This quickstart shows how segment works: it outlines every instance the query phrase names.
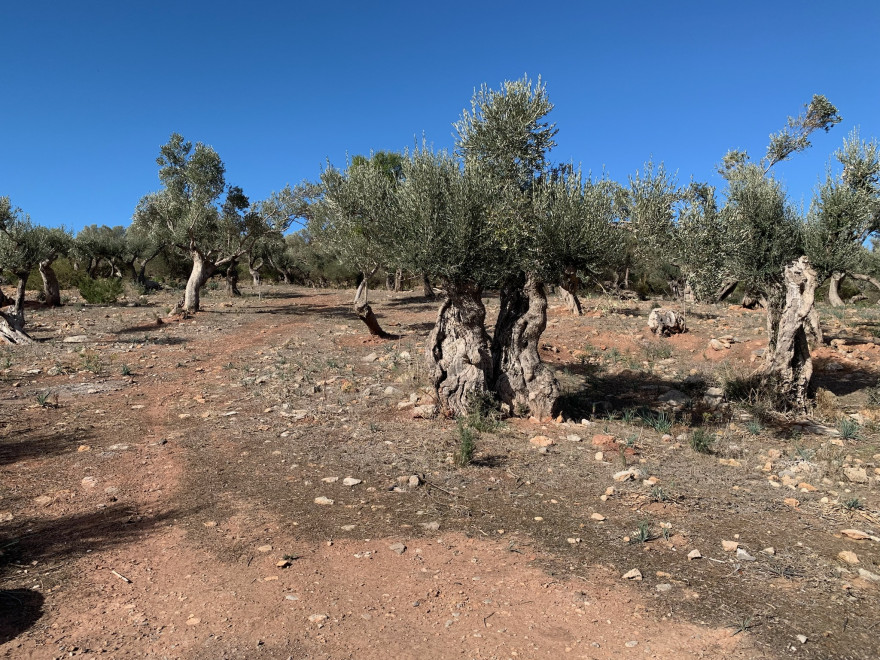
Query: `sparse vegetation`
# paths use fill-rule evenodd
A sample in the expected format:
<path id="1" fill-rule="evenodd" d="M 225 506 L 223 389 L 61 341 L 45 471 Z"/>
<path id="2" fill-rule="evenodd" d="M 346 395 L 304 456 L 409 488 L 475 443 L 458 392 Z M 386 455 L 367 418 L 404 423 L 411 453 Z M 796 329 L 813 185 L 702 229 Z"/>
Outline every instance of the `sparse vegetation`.
<path id="1" fill-rule="evenodd" d="M 689 437 L 689 446 L 696 452 L 706 454 L 711 452 L 714 441 L 713 435 L 703 428 L 697 428 L 693 429 Z"/>

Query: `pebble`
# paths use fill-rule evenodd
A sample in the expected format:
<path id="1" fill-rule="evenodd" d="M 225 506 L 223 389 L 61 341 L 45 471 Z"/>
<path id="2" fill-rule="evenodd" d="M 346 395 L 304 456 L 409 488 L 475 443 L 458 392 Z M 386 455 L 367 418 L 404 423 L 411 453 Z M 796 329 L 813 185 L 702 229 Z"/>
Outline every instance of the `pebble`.
<path id="1" fill-rule="evenodd" d="M 747 551 L 741 548 L 737 548 L 736 555 L 737 559 L 744 561 L 751 562 L 756 561 L 756 558 L 748 553 Z"/>
<path id="2" fill-rule="evenodd" d="M 38 497 L 34 499 L 35 504 L 42 506 L 47 506 L 52 503 L 53 499 L 52 497 L 45 495 Z"/>
<path id="3" fill-rule="evenodd" d="M 329 617 L 325 614 L 313 614 L 308 617 L 309 621 L 313 623 L 320 623 L 326 621 Z"/>
<path id="4" fill-rule="evenodd" d="M 389 545 L 389 549 L 395 552 L 396 554 L 401 555 L 406 551 L 406 546 L 402 543 L 397 542 Z"/>
<path id="5" fill-rule="evenodd" d="M 378 357 L 377 353 L 373 352 L 363 357 L 361 361 L 365 363 L 373 362 L 377 360 L 379 358 Z"/>
<path id="6" fill-rule="evenodd" d="M 350 487 L 360 484 L 363 481 L 360 479 L 349 477 L 343 478 L 343 485 Z"/>
<path id="7" fill-rule="evenodd" d="M 197 625 L 201 622 L 199 618 L 195 617 L 191 617 L 186 621 L 186 625 L 191 626 Z"/>
<path id="8" fill-rule="evenodd" d="M 595 453 L 594 458 L 596 461 L 600 462 L 604 461 L 604 453 L 601 451 L 599 451 Z"/>
<path id="9" fill-rule="evenodd" d="M 722 540 L 722 546 L 725 552 L 735 552 L 739 547 L 739 543 L 734 541 Z"/>
<path id="10" fill-rule="evenodd" d="M 596 512 L 592 514 L 591 515 L 591 519 L 597 521 L 601 522 L 606 520 L 606 516 L 605 516 L 600 513 Z"/>
<path id="11" fill-rule="evenodd" d="M 266 544 L 268 545 L 263 545 L 258 547 L 257 550 L 262 553 L 267 553 L 272 551 L 274 546 Z"/>
<path id="12" fill-rule="evenodd" d="M 625 646 L 628 648 L 633 648 L 637 646 L 639 641 L 633 640 L 625 642 Z"/>
<path id="13" fill-rule="evenodd" d="M 87 476 L 82 479 L 81 483 L 83 487 L 90 488 L 94 488 L 97 484 L 97 478 L 91 476 Z"/>
<path id="14" fill-rule="evenodd" d="M 339 478 L 335 476 L 330 476 L 332 477 L 328 477 L 322 478 L 322 482 L 327 483 L 335 483 Z"/>
<path id="15" fill-rule="evenodd" d="M 867 580 L 875 582 L 880 582 L 880 575 L 874 573 L 862 568 L 859 568 L 858 571 L 859 576 Z"/>
<path id="16" fill-rule="evenodd" d="M 332 505 L 335 501 L 324 496 L 321 496 L 314 499 L 314 503 L 320 505 Z"/>
<path id="17" fill-rule="evenodd" d="M 285 600 L 292 601 L 299 601 L 299 596 L 292 594 L 288 594 L 286 595 L 285 596 Z"/>
<path id="18" fill-rule="evenodd" d="M 352 524 L 349 524 L 341 526 L 342 531 L 352 531 L 354 530 L 356 526 Z"/>
<path id="19" fill-rule="evenodd" d="M 698 549 L 694 549 L 688 553 L 687 557 L 689 560 L 693 560 L 697 559 L 702 558 L 702 555 Z"/>
<path id="20" fill-rule="evenodd" d="M 858 557 L 854 552 L 850 551 L 842 551 L 837 554 L 839 559 L 849 564 L 855 564 L 859 563 Z"/>
<path id="21" fill-rule="evenodd" d="M 659 592 L 667 592 L 671 590 L 672 589 L 672 585 L 668 583 L 660 583 L 662 584 L 657 584 L 655 588 Z"/>
<path id="22" fill-rule="evenodd" d="M 440 523 L 435 521 L 430 521 L 432 522 L 420 523 L 421 527 L 429 531 L 437 531 L 440 527 Z"/>
<path id="23" fill-rule="evenodd" d="M 761 550 L 761 553 L 764 554 L 771 556 L 775 556 L 776 553 L 775 548 L 771 546 L 772 547 L 768 547 Z"/>
<path id="24" fill-rule="evenodd" d="M 571 434 L 567 435 L 567 440 L 573 442 L 581 442 L 582 440 L 581 436 L 574 434 Z"/>
<path id="25" fill-rule="evenodd" d="M 546 436 L 538 435 L 539 436 L 532 437 L 529 441 L 530 444 L 537 447 L 546 447 L 551 446 L 555 444 L 554 440 Z"/>
<path id="26" fill-rule="evenodd" d="M 638 581 L 642 580 L 642 573 L 637 569 L 635 568 L 622 575 L 622 578 L 625 579 Z"/>
<path id="27" fill-rule="evenodd" d="M 796 639 L 802 644 L 806 644 L 808 640 L 808 638 L 804 635 L 801 634 L 796 636 Z"/>

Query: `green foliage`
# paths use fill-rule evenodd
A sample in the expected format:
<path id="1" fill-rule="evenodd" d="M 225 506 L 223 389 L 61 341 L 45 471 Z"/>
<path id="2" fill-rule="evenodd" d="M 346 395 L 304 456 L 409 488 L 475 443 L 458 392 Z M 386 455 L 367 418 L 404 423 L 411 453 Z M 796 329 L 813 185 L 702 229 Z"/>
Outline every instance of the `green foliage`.
<path id="1" fill-rule="evenodd" d="M 702 428 L 695 428 L 692 432 L 689 438 L 689 445 L 695 452 L 707 454 L 711 452 L 712 445 L 714 441 L 712 436 L 709 432 Z"/>
<path id="2" fill-rule="evenodd" d="M 88 303 L 95 304 L 111 304 L 116 302 L 124 293 L 124 285 L 122 279 L 113 277 L 109 278 L 93 278 L 83 274 L 77 281 L 77 286 L 81 295 Z"/>
<path id="3" fill-rule="evenodd" d="M 862 510 L 865 508 L 863 502 L 859 498 L 855 497 L 854 498 L 850 498 L 843 501 L 841 503 L 844 508 L 850 511 Z"/>
<path id="4" fill-rule="evenodd" d="M 467 424 L 464 420 L 459 419 L 456 428 L 457 444 L 453 459 L 456 465 L 460 467 L 465 467 L 473 462 L 474 455 L 476 450 L 476 433 Z"/>
<path id="5" fill-rule="evenodd" d="M 856 421 L 849 417 L 842 417 L 838 424 L 838 430 L 842 439 L 848 440 L 860 438 L 860 425 Z"/>

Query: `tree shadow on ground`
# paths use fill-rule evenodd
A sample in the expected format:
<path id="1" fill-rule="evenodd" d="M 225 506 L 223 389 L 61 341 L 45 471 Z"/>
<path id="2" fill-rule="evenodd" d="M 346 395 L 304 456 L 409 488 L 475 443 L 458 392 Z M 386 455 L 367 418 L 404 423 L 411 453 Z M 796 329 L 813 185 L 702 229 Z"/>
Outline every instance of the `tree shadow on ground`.
<path id="1" fill-rule="evenodd" d="M 38 591 L 29 589 L 13 589 L 9 590 L 0 590 L 0 645 L 10 641 L 34 625 L 43 615 L 42 609 L 44 598 Z"/>
<path id="2" fill-rule="evenodd" d="M 836 396 L 845 396 L 880 384 L 880 373 L 876 370 L 858 367 L 835 371 L 828 370 L 827 366 L 835 362 L 832 360 L 821 358 L 813 359 L 814 369 L 812 383 L 815 388 L 822 388 L 831 392 Z"/>
<path id="3" fill-rule="evenodd" d="M 74 437 L 68 430 L 31 432 L 14 433 L 0 439 L 0 466 L 10 465 L 19 461 L 37 458 L 44 458 L 70 452 L 75 452 L 79 445 L 87 444 L 90 436 L 79 433 Z"/>

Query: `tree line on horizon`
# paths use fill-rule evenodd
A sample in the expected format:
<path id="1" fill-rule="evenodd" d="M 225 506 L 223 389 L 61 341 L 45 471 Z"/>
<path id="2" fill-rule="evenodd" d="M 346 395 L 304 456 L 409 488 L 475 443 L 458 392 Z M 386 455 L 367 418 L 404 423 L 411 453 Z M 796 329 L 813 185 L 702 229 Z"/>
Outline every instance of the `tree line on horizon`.
<path id="1" fill-rule="evenodd" d="M 493 398 L 510 413 L 552 417 L 559 407 L 559 384 L 538 355 L 539 340 L 546 326 L 548 289 L 557 289 L 573 314 L 581 313 L 580 291 L 586 288 L 664 292 L 685 301 L 721 302 L 735 290 L 766 308 L 769 345 L 760 379 L 782 408 L 806 411 L 811 393 L 808 340 L 821 335 L 813 301 L 817 287 L 828 281 L 828 302 L 840 306 L 843 279 L 880 290 L 880 264 L 876 248 L 880 225 L 880 153 L 876 140 L 863 140 L 856 130 L 845 138 L 803 218 L 772 171 L 775 165 L 810 147 L 811 133 L 829 130 L 841 120 L 836 107 L 818 94 L 770 140 L 766 153 L 756 162 L 744 151 L 729 151 L 718 166 L 726 187 L 721 191 L 695 180 L 681 187 L 663 166 L 649 163 L 623 183 L 583 173 L 579 168 L 549 159 L 558 129 L 547 117 L 553 108 L 544 83 L 523 78 L 492 89 L 482 85 L 455 125 L 455 149 L 437 151 L 425 142 L 403 153 L 381 152 L 351 158 L 342 168 L 327 164 L 317 180 L 285 187 L 261 201 L 251 201 L 240 187 L 226 184 L 224 162 L 211 147 L 173 134 L 157 158 L 161 188 L 138 201 L 129 227 L 89 226 L 76 234 L 37 226 L 6 197 L 0 198 L 0 267 L 18 282 L 9 310 L 0 312 L 0 332 L 9 342 L 25 342 L 24 296 L 29 277 L 39 272 L 45 304 L 61 305 L 60 284 L 52 265 L 65 259 L 81 288 L 106 278 L 129 280 L 145 290 L 155 285 L 149 271 L 160 260 L 170 275 L 187 273 L 181 309 L 192 314 L 200 308 L 200 292 L 213 275 L 224 275 L 229 294 L 237 295 L 240 271 L 245 266 L 257 284 L 265 272 L 285 281 L 356 283 L 354 309 L 373 335 L 386 336 L 368 301 L 369 285 L 383 270 L 390 286 L 399 287 L 403 274 L 411 274 L 432 298 L 437 284 L 444 292 L 426 352 L 439 405 L 454 415 L 465 412 L 477 399 Z M 485 291 L 497 291 L 501 308 L 491 335 L 485 325 Z M 296 221 L 304 228 L 286 234 Z M 864 247 L 873 238 L 875 250 Z"/>

